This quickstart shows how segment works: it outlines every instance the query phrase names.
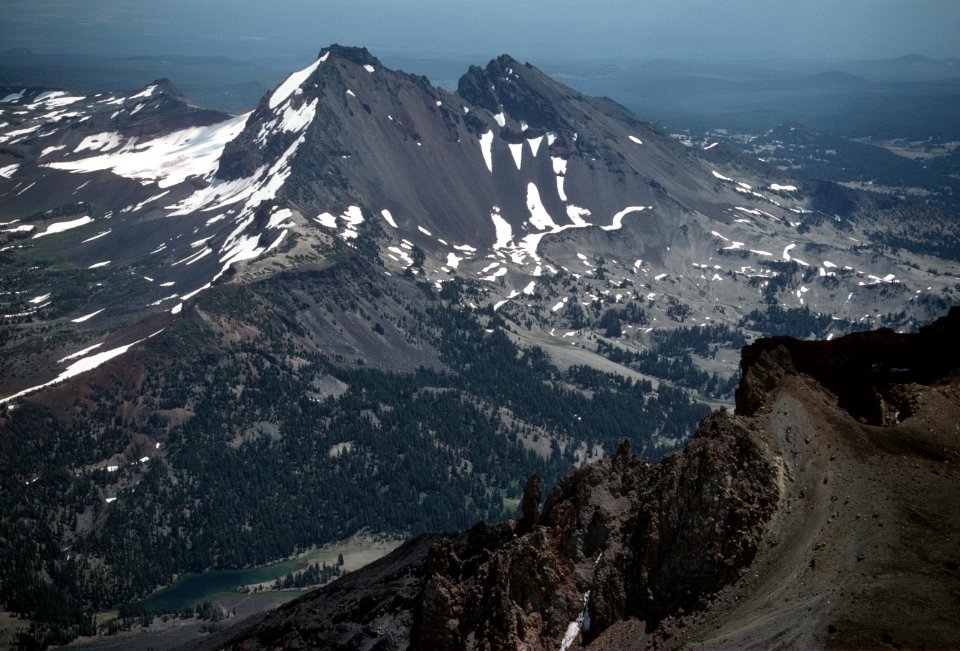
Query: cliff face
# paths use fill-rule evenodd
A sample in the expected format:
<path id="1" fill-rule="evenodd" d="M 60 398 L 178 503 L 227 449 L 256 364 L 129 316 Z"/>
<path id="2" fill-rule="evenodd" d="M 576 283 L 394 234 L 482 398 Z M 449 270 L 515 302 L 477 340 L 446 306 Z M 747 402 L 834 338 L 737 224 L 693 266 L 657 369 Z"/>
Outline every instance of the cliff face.
<path id="1" fill-rule="evenodd" d="M 960 643 L 960 625 L 955 616 L 960 586 L 957 561 L 960 556 L 960 442 L 960 393 L 954 344 L 960 331 L 960 309 L 914 336 L 882 332 L 853 335 L 831 342 L 801 342 L 785 339 L 761 340 L 745 349 L 737 416 L 721 411 L 706 417 L 690 444 L 655 467 L 634 457 L 624 445 L 609 459 L 580 467 L 558 482 L 540 512 L 526 503 L 522 520 L 494 526 L 479 524 L 459 534 L 417 538 L 379 562 L 204 645 L 237 648 L 310 647 L 364 649 L 510 649 L 738 647 L 856 648 L 885 646 L 950 647 Z M 537 494 L 539 478 L 530 478 L 529 494 Z"/>

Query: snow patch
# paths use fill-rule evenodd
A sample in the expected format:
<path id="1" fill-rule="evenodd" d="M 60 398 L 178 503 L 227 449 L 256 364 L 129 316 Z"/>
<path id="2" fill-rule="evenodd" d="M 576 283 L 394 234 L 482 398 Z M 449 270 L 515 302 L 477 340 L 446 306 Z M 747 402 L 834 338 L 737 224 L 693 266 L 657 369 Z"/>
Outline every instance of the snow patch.
<path id="1" fill-rule="evenodd" d="M 633 142 L 636 144 L 641 145 L 643 144 L 641 140 L 633 135 L 629 135 L 628 138 Z"/>
<path id="2" fill-rule="evenodd" d="M 324 212 L 317 216 L 314 220 L 322 225 L 329 228 L 335 229 L 337 225 L 336 223 L 336 219 L 333 215 L 328 212 Z"/>
<path id="3" fill-rule="evenodd" d="M 388 209 L 382 209 L 381 213 L 384 219 L 389 225 L 395 229 L 398 227 L 392 215 Z M 327 215 L 329 213 L 323 213 Z"/>
<path id="4" fill-rule="evenodd" d="M 542 203 L 538 189 L 534 183 L 530 182 L 527 186 L 527 196 L 526 203 L 527 207 L 530 212 L 530 224 L 541 230 L 549 228 L 556 229 L 557 225 L 546 210 Z"/>
<path id="5" fill-rule="evenodd" d="M 129 344 L 80 359 L 69 366 L 55 378 L 43 384 L 26 389 L 4 398 L 0 399 L 0 404 L 6 403 L 28 394 L 58 383 L 87 371 L 93 369 L 126 352 L 133 346 L 144 340 L 140 339 Z"/>
<path id="6" fill-rule="evenodd" d="M 44 232 L 35 234 L 32 239 L 34 239 L 61 232 L 86 225 L 93 222 L 93 218 L 86 216 L 78 218 L 78 219 L 55 223 L 48 226 Z"/>
<path id="7" fill-rule="evenodd" d="M 105 307 L 101 309 L 91 313 L 71 320 L 71 322 L 76 323 L 81 323 L 86 321 L 99 314 L 104 311 Z"/>
<path id="8" fill-rule="evenodd" d="M 591 225 L 582 218 L 590 215 L 591 211 L 587 209 L 579 207 L 572 204 L 566 205 L 566 210 L 568 217 L 575 226 L 582 227 L 590 226 Z"/>
<path id="9" fill-rule="evenodd" d="M 492 131 L 488 131 L 480 136 L 479 140 L 484 161 L 488 169 L 491 173 L 493 172 L 492 165 L 492 146 L 494 135 Z"/>
<path id="10" fill-rule="evenodd" d="M 538 137 L 526 140 L 530 148 L 533 156 L 536 157 L 540 146 L 544 138 L 543 136 L 538 136 Z"/>
<path id="11" fill-rule="evenodd" d="M 320 64 L 326 59 L 326 53 L 325 56 L 317 59 L 316 61 L 306 68 L 297 72 L 291 73 L 283 83 L 274 91 L 269 100 L 269 108 L 274 109 L 282 103 L 312 75 Z"/>
<path id="12" fill-rule="evenodd" d="M 57 146 L 50 146 L 43 149 L 40 154 L 39 159 L 46 156 L 57 151 L 61 151 L 67 147 L 64 145 L 59 145 Z"/>
<path id="13" fill-rule="evenodd" d="M 522 161 L 523 144 L 521 143 L 513 144 L 515 143 L 509 143 L 508 146 L 517 168 L 519 170 L 521 169 Z"/>
<path id="14" fill-rule="evenodd" d="M 267 225 L 268 229 L 284 226 L 284 221 L 288 218 L 292 217 L 292 210 L 288 208 L 283 208 L 278 210 L 271 215 Z"/>
<path id="15" fill-rule="evenodd" d="M 120 176 L 136 180 L 144 184 L 156 182 L 160 188 L 166 188 L 177 184 L 192 176 L 209 177 L 216 169 L 225 145 L 240 134 L 249 114 L 244 114 L 213 125 L 183 129 L 139 144 L 136 138 L 130 140 L 122 149 L 110 154 L 104 154 L 79 160 L 48 163 L 43 166 L 78 173 L 110 170 Z"/>
<path id="16" fill-rule="evenodd" d="M 73 153 L 79 153 L 86 150 L 106 152 L 116 148 L 122 145 L 125 138 L 119 132 L 105 132 L 87 136 L 81 141 L 73 151 Z"/>
<path id="17" fill-rule="evenodd" d="M 652 209 L 652 206 L 632 206 L 624 209 L 614 215 L 612 222 L 609 226 L 603 226 L 602 228 L 607 231 L 618 230 L 622 227 L 623 218 L 629 213 L 643 211 L 648 209 Z"/>
<path id="18" fill-rule="evenodd" d="M 66 356 L 57 361 L 58 364 L 62 363 L 68 360 L 77 358 L 85 355 L 91 351 L 103 345 L 102 342 L 90 346 L 81 350 Z"/>

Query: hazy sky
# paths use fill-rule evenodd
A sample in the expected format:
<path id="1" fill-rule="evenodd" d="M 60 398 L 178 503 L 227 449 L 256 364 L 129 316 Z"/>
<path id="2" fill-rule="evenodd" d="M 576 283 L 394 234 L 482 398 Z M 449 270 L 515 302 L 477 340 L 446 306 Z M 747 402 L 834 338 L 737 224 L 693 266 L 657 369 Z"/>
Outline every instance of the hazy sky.
<path id="1" fill-rule="evenodd" d="M 628 58 L 739 59 L 775 56 L 796 59 L 883 58 L 915 53 L 936 57 L 960 56 L 960 0 L 579 0 L 393 0 L 0 0 L 0 48 L 24 47 L 44 52 L 78 52 L 96 54 L 221 54 L 236 57 L 311 56 L 330 42 L 367 46 L 376 54 L 452 55 L 487 58 L 503 52 L 534 61 L 540 58 Z"/>

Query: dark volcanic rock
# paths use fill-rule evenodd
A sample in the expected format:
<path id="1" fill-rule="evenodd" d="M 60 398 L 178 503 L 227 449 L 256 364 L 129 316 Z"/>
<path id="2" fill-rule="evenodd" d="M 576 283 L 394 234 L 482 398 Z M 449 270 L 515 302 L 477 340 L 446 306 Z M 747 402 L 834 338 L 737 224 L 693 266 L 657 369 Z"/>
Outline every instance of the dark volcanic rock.
<path id="1" fill-rule="evenodd" d="M 736 392 L 738 414 L 754 414 L 764 402 L 767 392 L 774 388 L 783 374 L 799 372 L 810 376 L 837 396 L 839 405 L 857 419 L 876 425 L 888 424 L 895 415 L 900 400 L 895 387 L 910 383 L 932 384 L 960 367 L 960 348 L 956 343 L 960 337 L 960 308 L 955 307 L 943 318 L 914 335 L 896 333 L 888 329 L 848 335 L 831 342 L 804 341 L 785 337 L 762 339 L 744 348 L 741 359 L 742 381 Z"/>
<path id="2" fill-rule="evenodd" d="M 375 565 L 286 606 L 228 640 L 226 647 L 251 649 L 277 647 L 412 649 L 557 649 L 572 625 L 575 635 L 583 622 L 583 639 L 589 639 L 614 622 L 631 617 L 651 622 L 697 605 L 702 597 L 731 580 L 756 552 L 763 526 L 778 499 L 774 467 L 762 443 L 723 412 L 709 417 L 690 446 L 655 467 L 634 457 L 625 443 L 611 458 L 581 467 L 560 481 L 548 498 L 540 517 L 535 517 L 539 478 L 531 476 L 523 521 L 494 526 L 479 524 L 464 533 L 439 537 L 427 548 L 427 538 L 417 539 Z"/>

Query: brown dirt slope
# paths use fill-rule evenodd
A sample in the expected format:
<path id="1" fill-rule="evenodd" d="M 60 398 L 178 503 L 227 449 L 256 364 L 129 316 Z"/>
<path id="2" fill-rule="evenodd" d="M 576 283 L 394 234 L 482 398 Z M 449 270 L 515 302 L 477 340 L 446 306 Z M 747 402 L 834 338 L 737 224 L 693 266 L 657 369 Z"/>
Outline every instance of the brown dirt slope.
<path id="1" fill-rule="evenodd" d="M 737 582 L 721 591 L 694 613 L 672 618 L 648 635 L 637 622 L 623 622 L 607 630 L 590 648 L 850 648 L 960 649 L 960 376 L 956 372 L 958 310 L 915 337 L 873 332 L 822 345 L 778 340 L 761 342 L 745 352 L 745 378 L 737 399 L 753 400 L 753 414 L 736 418 L 765 436 L 782 463 L 781 494 L 777 510 L 769 522 L 758 555 Z M 889 381 L 891 361 L 897 377 L 910 375 L 926 383 Z M 855 395 L 857 418 L 837 404 Z M 797 370 L 798 365 L 817 374 L 817 378 Z M 837 394 L 824 388 L 826 383 L 835 386 Z"/>

